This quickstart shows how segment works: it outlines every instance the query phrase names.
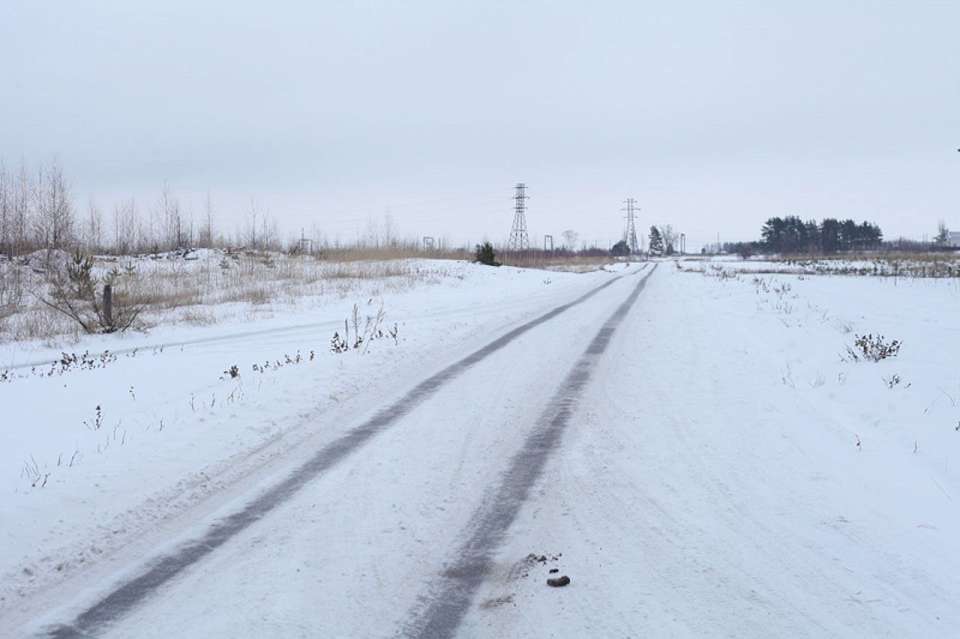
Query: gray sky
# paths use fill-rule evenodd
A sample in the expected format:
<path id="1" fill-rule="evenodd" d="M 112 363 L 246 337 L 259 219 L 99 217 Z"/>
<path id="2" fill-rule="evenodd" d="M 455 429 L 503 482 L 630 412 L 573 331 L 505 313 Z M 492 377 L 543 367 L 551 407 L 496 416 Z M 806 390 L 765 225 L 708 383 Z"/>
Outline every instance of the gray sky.
<path id="1" fill-rule="evenodd" d="M 80 202 L 92 196 L 106 209 L 119 197 L 136 195 L 144 209 L 156 199 L 164 180 L 199 214 L 204 193 L 212 192 L 220 225 L 232 229 L 245 215 L 252 197 L 290 232 L 315 224 L 346 240 L 388 214 L 402 233 L 444 235 L 457 242 L 506 238 L 512 218 L 512 184 L 528 183 L 531 237 L 573 228 L 585 239 L 607 243 L 622 234 L 622 199 L 634 196 L 641 207 L 640 224 L 669 223 L 688 234 L 690 247 L 715 239 L 753 239 L 769 215 L 831 216 L 875 219 L 889 236 L 932 234 L 940 217 L 960 230 L 960 2 L 940 2 L 453 2 L 375 3 L 370 2 L 72 1 L 3 0 L 0 4 L 0 155 L 7 163 L 61 161 Z"/>

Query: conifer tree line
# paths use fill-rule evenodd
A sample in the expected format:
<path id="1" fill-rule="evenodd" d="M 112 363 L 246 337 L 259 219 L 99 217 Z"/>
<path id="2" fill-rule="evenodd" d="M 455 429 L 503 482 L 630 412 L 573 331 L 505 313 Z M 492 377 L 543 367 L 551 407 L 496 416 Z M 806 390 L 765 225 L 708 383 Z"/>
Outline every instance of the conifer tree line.
<path id="1" fill-rule="evenodd" d="M 803 221 L 799 216 L 770 217 L 763 226 L 761 232 L 761 245 L 764 250 L 780 253 L 834 253 L 841 251 L 879 249 L 884 238 L 879 226 L 867 221 L 858 224 L 851 219 L 841 220 L 833 218 L 824 218 L 819 224 L 814 220 Z"/>

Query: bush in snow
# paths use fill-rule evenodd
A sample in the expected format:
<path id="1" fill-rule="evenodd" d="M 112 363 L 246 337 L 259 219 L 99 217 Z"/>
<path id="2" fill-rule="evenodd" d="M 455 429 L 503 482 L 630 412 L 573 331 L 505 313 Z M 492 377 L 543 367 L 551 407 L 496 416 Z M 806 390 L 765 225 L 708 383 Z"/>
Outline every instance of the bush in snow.
<path id="1" fill-rule="evenodd" d="M 631 251 L 629 246 L 625 240 L 620 240 L 610 248 L 610 254 L 613 256 L 626 256 L 630 255 Z"/>
<path id="2" fill-rule="evenodd" d="M 360 310 L 357 304 L 353 305 L 352 320 L 344 320 L 344 331 L 342 336 L 336 331 L 331 339 L 330 346 L 331 351 L 335 353 L 344 353 L 352 349 L 359 350 L 363 347 L 362 352 L 366 353 L 371 342 L 387 337 L 392 338 L 395 344 L 398 344 L 398 327 L 396 323 L 392 328 L 384 330 L 383 325 L 386 315 L 381 302 L 376 315 L 368 315 L 361 330 Z M 353 337 L 351 341 L 350 328 L 352 322 L 353 328 Z"/>
<path id="3" fill-rule="evenodd" d="M 902 343 L 898 340 L 887 341 L 882 335 L 873 336 L 871 333 L 867 335 L 855 335 L 856 339 L 853 347 L 847 346 L 847 352 L 853 361 L 858 361 L 863 360 L 877 362 L 896 356 L 899 352 Z"/>
<path id="4" fill-rule="evenodd" d="M 496 261 L 496 257 L 494 249 L 491 243 L 488 241 L 476 246 L 476 261 L 482 264 L 493 266 L 498 266 L 501 264 Z"/>
<path id="5" fill-rule="evenodd" d="M 142 305 L 134 303 L 122 289 L 115 289 L 121 277 L 119 269 L 113 269 L 102 278 L 105 287 L 103 297 L 98 296 L 97 288 L 100 278 L 93 276 L 93 260 L 78 250 L 71 259 L 61 265 L 53 265 L 45 272 L 50 296 L 36 294 L 37 299 L 50 308 L 73 320 L 87 333 L 103 333 L 122 332 L 132 327 L 143 309 Z M 111 288 L 108 296 L 106 285 Z"/>

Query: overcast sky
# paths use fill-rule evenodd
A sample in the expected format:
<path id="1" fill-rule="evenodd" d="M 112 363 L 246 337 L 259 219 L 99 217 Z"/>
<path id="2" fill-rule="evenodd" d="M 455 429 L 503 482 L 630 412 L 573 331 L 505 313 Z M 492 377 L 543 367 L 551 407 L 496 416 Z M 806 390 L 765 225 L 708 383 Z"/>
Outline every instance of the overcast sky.
<path id="1" fill-rule="evenodd" d="M 687 234 L 690 248 L 714 239 L 753 239 L 769 215 L 853 217 L 878 221 L 888 236 L 933 234 L 938 218 L 960 227 L 960 2 L 532 2 L 314 2 L 2 0 L 0 9 L 0 155 L 8 165 L 60 159 L 79 203 L 93 197 L 108 210 L 115 198 L 135 195 L 146 209 L 166 182 L 199 214 L 204 193 L 211 192 L 220 225 L 232 229 L 245 215 L 252 197 L 290 232 L 315 225 L 346 240 L 388 214 L 403 234 L 446 236 L 457 242 L 507 237 L 512 218 L 512 185 L 519 180 L 529 184 L 529 225 L 532 238 L 573 228 L 585 239 L 607 244 L 622 234 L 622 199 L 636 197 L 642 226 L 669 223 Z"/>

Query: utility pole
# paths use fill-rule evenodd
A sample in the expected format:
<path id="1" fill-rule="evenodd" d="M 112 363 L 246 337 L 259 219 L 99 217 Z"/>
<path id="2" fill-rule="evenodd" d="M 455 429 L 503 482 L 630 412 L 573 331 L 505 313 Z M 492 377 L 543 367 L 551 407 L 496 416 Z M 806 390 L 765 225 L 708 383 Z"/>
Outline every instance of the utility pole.
<path id="1" fill-rule="evenodd" d="M 529 241 L 525 213 L 526 207 L 525 203 L 529 196 L 526 195 L 526 185 L 523 183 L 518 183 L 515 188 L 515 194 L 513 198 L 515 201 L 515 213 L 510 238 L 508 244 L 508 249 L 516 251 L 523 251 L 529 249 Z"/>
<path id="2" fill-rule="evenodd" d="M 626 229 L 624 235 L 624 239 L 628 245 L 631 254 L 636 254 L 640 252 L 640 248 L 636 232 L 635 223 L 635 214 L 640 210 L 635 208 L 635 198 L 628 198 L 625 202 L 625 206 L 622 210 L 626 212 Z"/>
<path id="3" fill-rule="evenodd" d="M 307 239 L 305 236 L 305 232 L 302 226 L 301 231 L 301 236 L 299 242 L 299 251 L 304 254 L 308 253 L 312 253 L 312 240 Z"/>

